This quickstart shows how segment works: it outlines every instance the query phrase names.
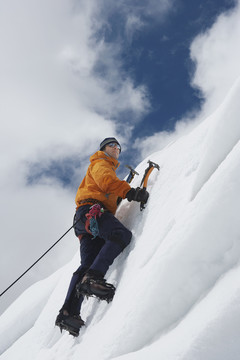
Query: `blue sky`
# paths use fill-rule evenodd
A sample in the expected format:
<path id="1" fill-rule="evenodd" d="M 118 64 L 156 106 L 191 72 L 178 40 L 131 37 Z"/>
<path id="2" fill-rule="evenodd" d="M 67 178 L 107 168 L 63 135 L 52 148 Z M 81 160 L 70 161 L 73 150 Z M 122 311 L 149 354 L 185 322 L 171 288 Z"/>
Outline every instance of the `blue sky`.
<path id="1" fill-rule="evenodd" d="M 190 56 L 190 45 L 196 36 L 210 28 L 220 14 L 231 9 L 235 6 L 235 1 L 229 0 L 218 0 L 196 1 L 186 0 L 184 1 L 175 1 L 166 11 L 165 16 L 156 16 L 152 12 L 146 13 L 144 6 L 145 1 L 125 1 L 128 13 L 135 15 L 140 23 L 130 35 L 126 30 L 126 11 L 118 7 L 109 8 L 106 18 L 106 22 L 98 33 L 99 41 L 103 39 L 108 44 L 121 43 L 121 50 L 119 54 L 119 61 L 121 61 L 122 73 L 130 76 L 136 86 L 145 85 L 149 102 L 149 109 L 135 125 L 129 143 L 133 143 L 136 138 L 146 138 L 157 132 L 166 131 L 170 132 L 174 130 L 177 121 L 190 113 L 199 111 L 204 100 L 202 92 L 190 83 L 195 70 L 195 65 Z M 124 113 L 115 114 L 119 121 L 127 122 L 132 115 L 130 111 Z M 96 70 L 100 76 L 106 76 L 108 72 L 104 65 L 97 63 Z M 129 161 L 136 165 L 134 161 L 135 156 L 130 156 L 123 152 L 122 161 Z"/>
<path id="2" fill-rule="evenodd" d="M 151 109 L 142 122 L 135 127 L 134 136 L 146 137 L 157 131 L 161 131 L 165 130 L 169 131 L 174 130 L 175 123 L 187 112 L 200 108 L 202 99 L 199 91 L 191 86 L 191 77 L 194 71 L 194 64 L 190 58 L 190 45 L 196 35 L 203 32 L 213 24 L 217 16 L 224 11 L 231 9 L 236 2 L 229 0 L 222 0 L 196 1 L 186 0 L 184 1 L 176 1 L 173 6 L 169 11 L 170 12 L 166 18 L 159 21 L 151 16 L 145 15 L 143 9 L 141 16 L 146 25 L 134 33 L 130 43 L 126 38 L 123 16 L 116 11 L 108 17 L 109 25 L 103 36 L 107 42 L 121 41 L 125 43 L 122 51 L 121 58 L 124 69 L 127 73 L 130 73 L 136 84 L 143 84 L 147 87 L 151 104 Z M 136 3 L 145 3 L 141 1 Z"/>

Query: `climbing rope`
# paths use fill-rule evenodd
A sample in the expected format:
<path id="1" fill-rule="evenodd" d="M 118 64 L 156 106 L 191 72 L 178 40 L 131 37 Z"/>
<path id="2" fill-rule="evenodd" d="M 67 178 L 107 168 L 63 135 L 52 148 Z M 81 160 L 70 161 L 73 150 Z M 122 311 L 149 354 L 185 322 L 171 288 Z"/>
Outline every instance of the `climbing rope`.
<path id="1" fill-rule="evenodd" d="M 76 225 L 79 220 L 73 223 L 73 224 L 58 240 L 46 251 L 32 264 L 29 268 L 25 271 L 10 285 L 0 294 L 0 298 L 3 295 L 15 284 L 32 268 L 50 251 L 53 247 L 57 245 L 70 230 Z"/>

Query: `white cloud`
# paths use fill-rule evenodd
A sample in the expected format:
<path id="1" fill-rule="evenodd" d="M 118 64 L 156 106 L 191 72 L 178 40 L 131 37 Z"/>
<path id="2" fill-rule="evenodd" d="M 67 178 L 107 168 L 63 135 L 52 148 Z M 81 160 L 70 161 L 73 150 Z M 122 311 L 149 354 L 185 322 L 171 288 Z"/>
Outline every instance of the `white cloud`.
<path id="1" fill-rule="evenodd" d="M 111 16 L 116 12 L 122 16 L 122 22 L 123 20 L 125 34 L 128 42 L 131 43 L 134 37 L 139 31 L 144 29 L 143 28 L 153 24 L 153 21 L 157 22 L 161 22 L 174 8 L 175 0 L 124 0 L 114 3 L 110 0 L 101 0 L 106 5 L 103 7 L 104 11 L 101 15 L 105 17 Z"/>
<path id="2" fill-rule="evenodd" d="M 1 5 L 1 29 L 0 42 L 2 55 L 0 60 L 1 82 L 0 88 L 1 102 L 2 137 L 6 140 L 11 135 L 11 141 L 20 147 L 24 157 L 31 151 L 55 144 L 71 146 L 77 151 L 75 144 L 78 143 L 78 150 L 84 151 L 85 146 L 88 142 L 90 124 L 92 128 L 91 138 L 97 141 L 108 132 L 116 133 L 116 124 L 108 119 L 116 119 L 121 112 L 131 111 L 134 118 L 141 118 L 148 106 L 146 91 L 143 86 L 135 86 L 129 77 L 122 73 L 121 65 L 117 60 L 121 46 L 106 44 L 102 41 L 96 42 L 94 30 L 99 25 L 91 23 L 97 19 L 94 15 L 98 6 L 97 2 L 80 2 L 80 8 L 73 13 L 70 4 L 66 1 L 54 1 L 50 3 L 46 1 L 36 3 L 26 0 L 20 6 L 19 2 L 11 0 L 6 4 Z M 104 68 L 103 72 L 95 70 L 96 65 Z M 13 153 L 14 160 L 17 154 Z"/>
<path id="3" fill-rule="evenodd" d="M 155 152 L 159 151 L 165 147 L 175 139 L 176 137 L 175 133 L 167 132 L 168 131 L 164 131 L 162 132 L 156 133 L 151 136 L 144 138 L 135 140 L 134 148 L 139 150 L 139 161 L 144 158 L 145 158 Z"/>
<path id="4" fill-rule="evenodd" d="M 204 33 L 199 35 L 193 42 L 191 46 L 191 57 L 196 65 L 196 71 L 192 80 L 193 85 L 200 89 L 205 99 L 205 106 L 207 111 L 213 111 L 216 107 L 220 105 L 235 81 L 240 76 L 240 49 L 239 45 L 240 31 L 240 11 L 239 0 L 237 6 L 232 10 L 220 15 L 212 27 Z"/>
<path id="5" fill-rule="evenodd" d="M 149 156 L 155 152 L 159 151 L 173 143 L 182 136 L 192 131 L 196 125 L 196 121 L 199 121 L 189 117 L 188 119 L 182 120 L 176 123 L 174 132 L 166 131 L 159 132 L 152 135 L 148 137 L 137 139 L 134 144 L 134 148 L 138 150 L 139 156 L 139 161 Z"/>
<path id="6" fill-rule="evenodd" d="M 125 30 L 128 42 L 131 43 L 134 35 L 136 31 L 137 31 L 141 30 L 144 26 L 144 22 L 140 19 L 140 17 L 133 14 L 130 14 L 127 18 L 126 23 Z"/>
<path id="7" fill-rule="evenodd" d="M 148 112 L 150 107 L 147 90 L 143 85 L 135 84 L 129 75 L 124 72 L 120 58 L 124 44 L 121 36 L 115 43 L 107 43 L 102 35 L 105 27 L 109 27 L 108 17 L 111 11 L 120 13 L 124 16 L 125 28 L 130 36 L 134 36 L 135 32 L 145 24 L 143 19 L 145 15 L 158 21 L 169 11 L 174 1 L 152 0 L 137 2 L 130 0 L 119 2 L 108 0 L 50 0 L 35 1 L 29 0 L 10 0 L 0 3 L 0 120 L 1 124 L 0 139 L 0 161 L 1 173 L 0 177 L 1 215 L 1 254 L 0 269 L 2 290 L 21 273 L 67 229 L 71 226 L 74 209 L 75 192 L 84 174 L 89 154 L 96 150 L 100 141 L 107 136 L 117 136 L 123 145 L 127 143 L 136 123 Z M 4 297 L 0 310 L 22 290 L 29 282 L 48 274 L 76 251 L 77 244 L 72 231 L 67 241 L 60 245 L 42 262 Z M 75 189 L 71 191 L 60 183 L 57 178 L 48 174 L 56 162 L 70 164 L 74 170 L 72 177 L 72 185 Z M 38 182 L 29 185 L 28 178 L 36 175 L 36 169 L 45 172 Z"/>
<path id="8" fill-rule="evenodd" d="M 6 2 L 0 2 L 0 100 L 0 119 L 1 123 L 0 140 L 0 159 L 1 175 L 0 179 L 1 213 L 1 281 L 1 291 L 21 273 L 71 226 L 75 208 L 74 199 L 77 187 L 82 179 L 87 162 L 87 157 L 97 149 L 100 141 L 107 136 L 126 136 L 125 143 L 129 138 L 133 125 L 132 121 L 119 122 L 119 115 L 129 113 L 134 122 L 142 117 L 149 105 L 145 86 L 136 86 L 131 79 L 123 73 L 121 64 L 118 59 L 122 44 L 109 45 L 97 37 L 96 31 L 105 19 L 99 18 L 99 4 L 97 0 L 88 1 L 46 0 L 35 2 L 28 0 L 10 0 Z M 58 247 L 34 271 L 4 297 L 7 304 L 33 277 L 41 278 L 57 268 L 63 260 L 68 261 L 78 246 L 73 231 L 62 247 Z M 61 185 L 57 179 L 46 174 L 41 179 L 40 183 L 29 185 L 26 180 L 36 168 L 43 169 L 54 162 L 75 161 L 78 159 L 78 167 L 72 176 L 75 189 L 71 191 Z M 106 74 L 99 72 L 99 64 L 106 70 Z"/>
<path id="9" fill-rule="evenodd" d="M 175 3 L 175 0 L 136 0 L 138 1 L 130 0 L 124 0 L 118 4 L 118 8 L 121 8 L 121 11 L 128 17 L 132 16 L 134 13 L 134 17 L 139 17 L 144 18 L 148 17 L 155 20 L 160 21 L 168 14 L 168 12 L 172 10 Z M 136 23 L 137 25 L 138 27 L 138 23 Z"/>

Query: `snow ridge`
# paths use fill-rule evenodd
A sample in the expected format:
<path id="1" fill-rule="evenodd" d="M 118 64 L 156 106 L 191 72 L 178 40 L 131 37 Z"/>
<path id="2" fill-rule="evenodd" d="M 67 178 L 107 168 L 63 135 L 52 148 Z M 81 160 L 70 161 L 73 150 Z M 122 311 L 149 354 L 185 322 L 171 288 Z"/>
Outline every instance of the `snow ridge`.
<path id="1" fill-rule="evenodd" d="M 159 152 L 153 153 L 150 159 L 161 166 L 161 172 L 154 171 L 149 179 L 150 199 L 144 212 L 139 212 L 139 204 L 123 201 L 116 216 L 133 232 L 132 242 L 115 261 L 105 278 L 116 285 L 117 289 L 114 301 L 110 304 L 92 299 L 84 302 L 82 316 L 86 321 L 86 327 L 82 329 L 79 337 L 75 339 L 66 333 L 60 334 L 59 329 L 53 327 L 58 310 L 62 304 L 71 274 L 78 265 L 78 253 L 69 264 L 50 277 L 28 289 L 0 318 L 1 360 L 30 360 L 54 359 L 63 360 L 83 358 L 93 360 L 121 359 L 126 360 L 156 359 L 171 360 L 212 360 L 239 359 L 240 345 L 239 341 L 240 325 L 240 284 L 239 280 L 240 270 L 240 231 L 239 222 L 240 202 L 239 182 L 240 176 L 240 123 L 238 119 L 239 109 L 240 81 L 238 80 L 219 109 L 190 133 Z M 140 177 L 134 179 L 132 186 L 138 186 L 147 164 L 146 159 L 135 169 L 140 173 Z M 28 321 L 24 322 L 27 313 Z"/>
<path id="2" fill-rule="evenodd" d="M 240 90 L 240 76 L 235 82 L 224 102 L 215 113 L 206 120 L 210 126 L 209 125 L 209 130 L 204 143 L 204 152 L 196 175 L 196 179 L 192 193 L 192 197 L 193 199 L 221 163 L 231 151 L 240 139 L 240 120 L 239 122 L 240 106 L 239 98 Z"/>

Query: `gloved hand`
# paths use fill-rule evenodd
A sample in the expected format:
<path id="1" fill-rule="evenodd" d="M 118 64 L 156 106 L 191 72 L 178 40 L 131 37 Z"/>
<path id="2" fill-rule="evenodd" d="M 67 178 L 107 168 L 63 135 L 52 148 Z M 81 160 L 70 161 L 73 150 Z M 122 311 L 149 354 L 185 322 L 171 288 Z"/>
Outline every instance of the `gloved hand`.
<path id="1" fill-rule="evenodd" d="M 135 188 L 131 188 L 126 195 L 126 199 L 127 198 L 129 202 L 132 201 L 134 201 L 146 203 L 148 199 L 149 195 L 149 194 L 146 189 L 143 189 L 139 187 Z"/>

